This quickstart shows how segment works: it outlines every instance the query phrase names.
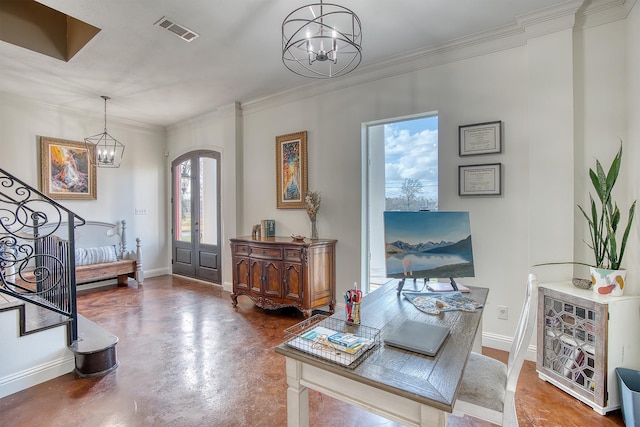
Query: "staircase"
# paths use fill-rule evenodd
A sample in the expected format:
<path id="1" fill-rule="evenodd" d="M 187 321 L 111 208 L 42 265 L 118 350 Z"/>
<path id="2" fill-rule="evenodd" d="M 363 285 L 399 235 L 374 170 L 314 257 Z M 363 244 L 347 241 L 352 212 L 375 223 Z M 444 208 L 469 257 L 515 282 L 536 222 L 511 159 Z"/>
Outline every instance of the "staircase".
<path id="1" fill-rule="evenodd" d="M 85 224 L 85 220 L 0 168 L 0 341 L 2 345 L 0 351 L 0 397 L 4 396 L 72 371 L 82 377 L 105 375 L 118 367 L 116 350 L 117 337 L 77 313 L 75 265 L 75 228 Z M 66 240 L 53 234 L 65 220 L 69 225 Z"/>

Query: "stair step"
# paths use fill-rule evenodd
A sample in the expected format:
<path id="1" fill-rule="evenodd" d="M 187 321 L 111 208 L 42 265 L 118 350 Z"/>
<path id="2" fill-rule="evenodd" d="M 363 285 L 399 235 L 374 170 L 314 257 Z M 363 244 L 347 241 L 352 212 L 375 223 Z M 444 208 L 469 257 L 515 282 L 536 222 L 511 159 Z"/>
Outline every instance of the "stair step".
<path id="1" fill-rule="evenodd" d="M 116 369 L 119 363 L 117 357 L 116 346 L 118 342 L 118 337 L 110 333 L 100 326 L 78 314 L 78 340 L 68 347 L 75 353 L 76 374 L 82 377 L 89 377 L 105 375 L 110 372 Z"/>

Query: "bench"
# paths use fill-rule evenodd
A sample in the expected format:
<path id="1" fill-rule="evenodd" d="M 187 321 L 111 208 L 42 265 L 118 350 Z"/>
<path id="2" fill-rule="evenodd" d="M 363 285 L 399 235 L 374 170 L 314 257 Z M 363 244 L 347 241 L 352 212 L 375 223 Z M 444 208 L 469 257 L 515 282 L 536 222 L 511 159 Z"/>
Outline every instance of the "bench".
<path id="1" fill-rule="evenodd" d="M 127 251 L 126 228 L 126 221 L 122 220 L 119 224 L 113 224 L 101 222 L 88 221 L 83 226 L 76 228 L 76 284 L 81 285 L 111 279 L 117 279 L 118 286 L 126 286 L 128 278 L 132 278 L 140 284 L 144 282 L 144 275 L 142 269 L 141 244 L 140 238 L 136 238 L 136 250 L 131 252 Z M 115 255 L 107 262 L 101 262 L 100 256 L 96 257 L 82 257 L 83 251 L 96 253 L 97 248 L 113 247 Z M 88 263 L 82 266 L 82 259 Z M 100 262 L 91 262 L 96 260 Z"/>
<path id="2" fill-rule="evenodd" d="M 90 221 L 75 229 L 75 237 L 76 285 L 82 285 L 116 278 L 118 286 L 126 286 L 130 277 L 136 280 L 139 285 L 143 284 L 144 278 L 142 267 L 141 244 L 140 238 L 136 238 L 136 251 L 128 251 L 126 237 L 126 221 L 122 220 L 118 224 Z M 62 236 L 68 236 L 68 225 L 64 222 L 57 226 L 53 233 L 47 235 L 46 226 L 41 228 L 42 234 L 47 236 L 39 241 L 37 252 L 48 255 L 61 260 L 69 253 L 69 241 Z M 22 277 L 31 283 L 35 283 L 35 278 L 32 272 L 25 272 Z"/>

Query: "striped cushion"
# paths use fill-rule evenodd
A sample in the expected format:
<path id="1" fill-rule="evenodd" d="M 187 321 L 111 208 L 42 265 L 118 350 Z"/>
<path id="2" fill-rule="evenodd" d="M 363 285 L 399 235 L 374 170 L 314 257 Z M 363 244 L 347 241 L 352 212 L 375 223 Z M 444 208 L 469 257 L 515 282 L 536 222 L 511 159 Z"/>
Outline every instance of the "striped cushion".
<path id="1" fill-rule="evenodd" d="M 111 246 L 106 246 L 91 248 L 75 248 L 75 260 L 76 266 L 112 262 L 117 261 L 117 255 L 115 245 L 109 245 Z"/>

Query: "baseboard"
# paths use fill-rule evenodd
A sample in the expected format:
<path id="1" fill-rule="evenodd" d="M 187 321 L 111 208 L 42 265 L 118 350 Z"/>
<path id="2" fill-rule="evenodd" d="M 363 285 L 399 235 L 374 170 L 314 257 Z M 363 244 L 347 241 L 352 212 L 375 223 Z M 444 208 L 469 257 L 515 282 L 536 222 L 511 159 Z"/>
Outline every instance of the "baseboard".
<path id="1" fill-rule="evenodd" d="M 482 338 L 482 346 L 504 351 L 509 352 L 513 341 L 512 337 L 505 336 L 484 332 Z M 536 361 L 537 351 L 537 345 L 530 344 L 527 349 L 526 360 Z"/>
<path id="2" fill-rule="evenodd" d="M 233 290 L 233 284 L 230 282 L 224 282 L 222 285 L 223 290 L 231 293 Z"/>
<path id="3" fill-rule="evenodd" d="M 144 275 L 145 279 L 150 277 L 154 277 L 166 275 L 171 275 L 172 273 L 170 269 L 171 268 L 157 268 L 159 269 L 145 270 L 144 271 Z"/>
<path id="4" fill-rule="evenodd" d="M 59 359 L 48 362 L 5 377 L 0 379 L 0 399 L 9 395 L 63 375 L 73 372 L 75 368 L 75 362 L 73 354 L 70 351 L 69 354 Z"/>

